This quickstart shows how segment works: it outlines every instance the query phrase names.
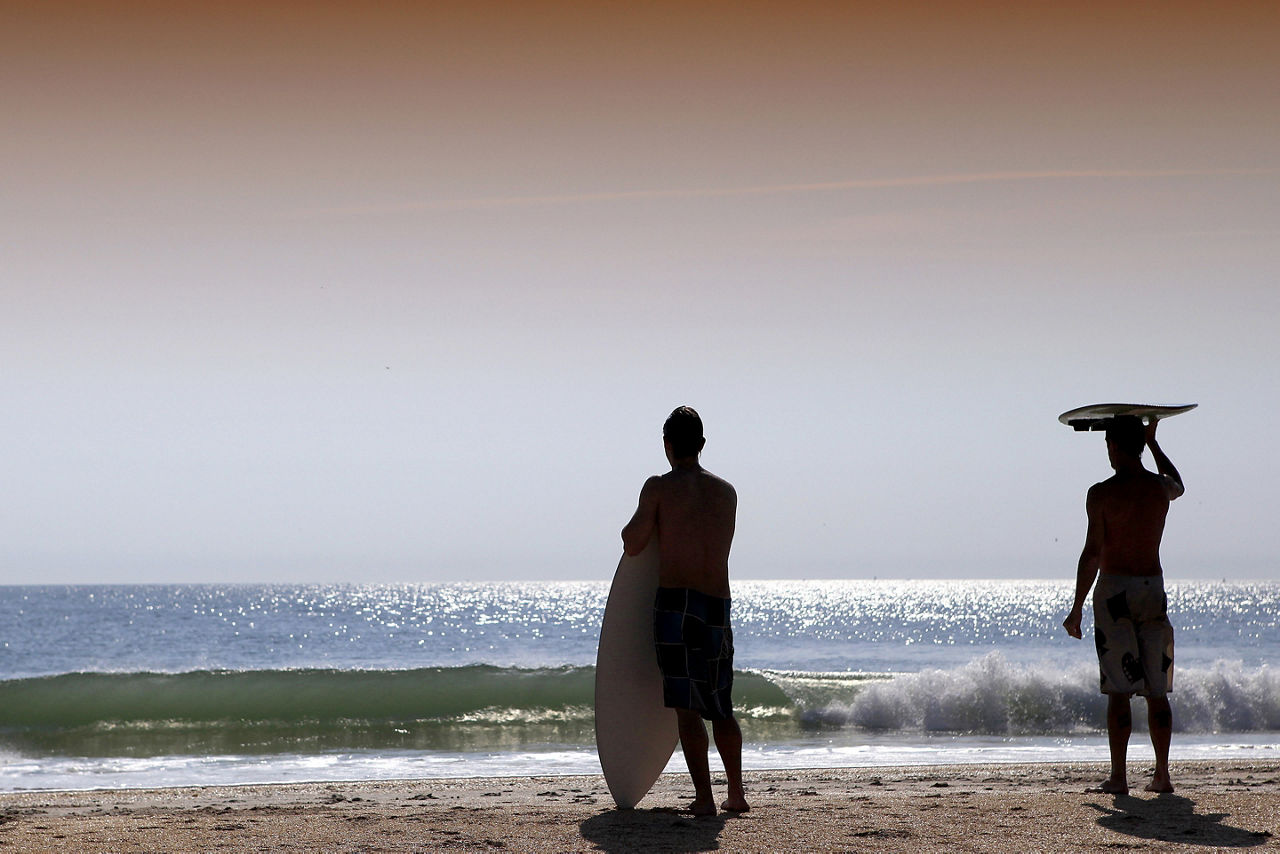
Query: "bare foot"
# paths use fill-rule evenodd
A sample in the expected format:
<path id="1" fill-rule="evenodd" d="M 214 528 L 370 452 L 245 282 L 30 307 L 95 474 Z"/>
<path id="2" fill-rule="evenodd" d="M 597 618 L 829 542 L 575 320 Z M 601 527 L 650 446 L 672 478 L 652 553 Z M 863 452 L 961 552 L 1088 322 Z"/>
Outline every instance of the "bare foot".
<path id="1" fill-rule="evenodd" d="M 1175 790 L 1168 776 L 1157 776 L 1149 784 L 1144 787 L 1144 791 L 1156 793 L 1171 793 Z"/>
<path id="2" fill-rule="evenodd" d="M 1100 790 L 1105 793 L 1112 794 L 1128 794 L 1127 780 L 1123 780 L 1117 781 L 1113 779 L 1107 779 L 1100 784 Z"/>
<path id="3" fill-rule="evenodd" d="M 693 815 L 699 817 L 715 816 L 717 813 L 713 798 L 695 800 L 691 802 L 688 808 Z"/>
<path id="4" fill-rule="evenodd" d="M 744 796 L 729 796 L 721 805 L 721 809 L 731 812 L 744 813 L 751 809 Z"/>

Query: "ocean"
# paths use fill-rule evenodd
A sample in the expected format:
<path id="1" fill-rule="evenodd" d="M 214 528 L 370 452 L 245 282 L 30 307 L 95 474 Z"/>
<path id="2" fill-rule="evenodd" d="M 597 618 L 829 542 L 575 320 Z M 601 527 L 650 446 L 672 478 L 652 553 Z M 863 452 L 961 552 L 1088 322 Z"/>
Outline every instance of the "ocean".
<path id="1" fill-rule="evenodd" d="M 608 582 L 388 585 L 0 586 L 0 791 L 448 777 L 598 773 L 592 717 L 594 658 Z M 1102 761 L 1108 756 L 1088 607 L 1084 641 L 1070 640 L 1059 626 L 1071 598 L 1071 581 L 834 581 L 737 581 L 733 608 L 737 671 L 734 698 L 744 733 L 746 769 L 986 762 Z M 1280 757 L 1280 583 L 1174 582 L 1168 584 L 1171 617 L 1177 631 L 1173 759 Z M 1130 757 L 1138 763 L 1151 758 L 1140 699 Z M 678 750 L 668 770 L 684 770 Z"/>

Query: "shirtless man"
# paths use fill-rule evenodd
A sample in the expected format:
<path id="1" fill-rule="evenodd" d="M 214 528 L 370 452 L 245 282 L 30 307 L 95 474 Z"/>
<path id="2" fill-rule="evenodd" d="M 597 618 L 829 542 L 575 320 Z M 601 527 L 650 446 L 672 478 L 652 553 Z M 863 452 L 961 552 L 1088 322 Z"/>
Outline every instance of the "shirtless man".
<path id="1" fill-rule="evenodd" d="M 1136 416 L 1117 417 L 1106 431 L 1108 455 L 1116 475 L 1089 488 L 1086 504 L 1088 525 L 1085 544 L 1079 560 L 1074 605 L 1062 624 L 1070 636 L 1081 639 L 1082 604 L 1096 578 L 1098 583 L 1094 593 L 1095 635 L 1101 673 L 1101 691 L 1108 695 L 1107 722 L 1112 772 L 1100 789 L 1112 794 L 1127 794 L 1126 753 L 1132 725 L 1130 697 L 1134 692 L 1147 697 L 1149 728 L 1156 759 L 1155 774 L 1145 790 L 1153 792 L 1173 792 L 1168 763 L 1173 718 L 1167 694 L 1173 687 L 1173 630 L 1167 618 L 1159 547 L 1170 502 L 1185 492 L 1180 475 L 1156 442 L 1156 418 L 1144 427 Z M 1144 445 L 1150 448 L 1159 473 L 1149 472 L 1140 461 Z"/>
<path id="2" fill-rule="evenodd" d="M 711 720 L 715 743 L 724 765 L 728 782 L 728 797 L 720 806 L 727 811 L 744 812 L 748 810 L 741 774 L 742 735 L 731 704 L 733 643 L 729 621 L 730 599 L 728 561 L 735 525 L 737 498 L 732 485 L 702 468 L 698 457 L 705 443 L 702 421 L 695 410 L 682 406 L 673 411 L 663 426 L 664 449 L 672 471 L 648 478 L 641 491 L 636 512 L 621 532 L 626 555 L 639 555 L 654 535 L 659 535 L 660 567 L 654 617 L 656 651 L 663 678 L 665 705 L 676 710 L 681 745 L 696 792 L 690 810 L 698 816 L 717 814 L 708 764 L 708 738 L 703 719 Z"/>

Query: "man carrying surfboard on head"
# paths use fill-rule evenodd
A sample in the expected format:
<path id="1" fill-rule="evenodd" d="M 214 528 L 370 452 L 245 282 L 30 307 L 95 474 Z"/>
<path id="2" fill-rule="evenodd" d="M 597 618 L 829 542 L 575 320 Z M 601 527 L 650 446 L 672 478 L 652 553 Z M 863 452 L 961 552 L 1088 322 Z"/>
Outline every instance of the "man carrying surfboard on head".
<path id="1" fill-rule="evenodd" d="M 733 645 L 730 624 L 730 596 L 728 560 L 735 527 L 737 496 L 731 484 L 700 467 L 699 455 L 705 443 L 701 418 L 691 407 L 681 406 L 672 412 L 663 427 L 664 448 L 672 471 L 648 479 L 642 488 L 636 512 L 621 532 L 626 555 L 640 555 L 653 536 L 659 536 L 659 586 L 654 605 L 654 634 L 657 659 L 662 675 L 665 705 L 676 710 L 681 745 L 696 792 L 690 808 L 695 815 L 713 815 L 717 813 L 708 764 L 709 741 L 703 720 L 711 720 L 714 739 L 728 778 L 728 795 L 721 808 L 739 813 L 748 810 L 741 774 L 742 737 L 731 703 Z"/>
<path id="2" fill-rule="evenodd" d="M 1180 474 L 1156 442 L 1157 417 L 1146 425 L 1135 415 L 1121 415 L 1109 422 L 1105 433 L 1110 463 L 1116 475 L 1089 488 L 1086 504 L 1088 525 L 1085 544 L 1079 560 L 1074 605 L 1062 624 L 1070 636 L 1081 639 L 1082 604 L 1094 582 L 1095 637 L 1101 673 L 1101 691 L 1108 695 L 1107 723 L 1111 761 L 1111 776 L 1100 785 L 1103 792 L 1127 794 L 1126 752 L 1132 724 L 1130 698 L 1135 692 L 1146 697 L 1150 734 L 1157 762 L 1148 792 L 1173 792 L 1168 763 L 1173 716 L 1167 696 L 1173 682 L 1173 630 L 1168 620 L 1159 549 L 1169 504 L 1185 492 Z M 1159 473 L 1148 471 L 1140 461 L 1144 445 L 1150 448 Z"/>

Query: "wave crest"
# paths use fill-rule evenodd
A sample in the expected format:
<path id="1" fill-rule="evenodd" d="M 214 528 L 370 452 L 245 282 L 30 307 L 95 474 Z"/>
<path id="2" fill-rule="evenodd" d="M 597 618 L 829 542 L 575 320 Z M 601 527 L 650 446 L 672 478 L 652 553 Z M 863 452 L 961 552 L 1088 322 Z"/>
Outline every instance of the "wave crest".
<path id="1" fill-rule="evenodd" d="M 1096 732 L 1104 727 L 1106 699 L 1099 691 L 1097 666 L 1083 663 L 1065 669 L 1049 663 L 1040 666 L 1012 665 L 999 653 L 991 653 L 953 670 L 934 669 L 888 677 L 847 681 L 844 696 L 831 696 L 828 701 L 795 710 L 803 725 L 815 728 L 852 727 L 883 731 L 946 732 L 999 735 L 1036 735 Z M 1218 662 L 1210 668 L 1177 670 L 1172 696 L 1176 732 L 1240 732 L 1280 730 L 1280 674 L 1266 667 L 1246 668 L 1238 662 Z M 1145 728 L 1145 715 L 1135 714 L 1135 728 Z"/>
<path id="2" fill-rule="evenodd" d="M 509 750 L 529 745 L 587 746 L 594 741 L 594 667 L 525 669 L 477 665 L 397 671 L 357 670 L 196 671 L 183 673 L 79 673 L 0 681 L 0 750 L 29 755 L 134 756 L 272 753 L 354 749 Z M 995 652 L 953 669 L 902 674 L 739 671 L 733 697 L 747 740 L 759 742 L 783 741 L 819 731 L 856 729 L 880 733 L 953 733 L 1005 736 L 1098 733 L 1104 728 L 1105 698 L 1098 692 L 1096 667 L 1083 662 L 1073 667 L 1013 665 Z M 1173 698 L 1175 731 L 1191 733 L 1280 731 L 1280 672 L 1220 661 L 1210 668 L 1178 670 Z M 1146 726 L 1139 704 L 1135 728 Z"/>

